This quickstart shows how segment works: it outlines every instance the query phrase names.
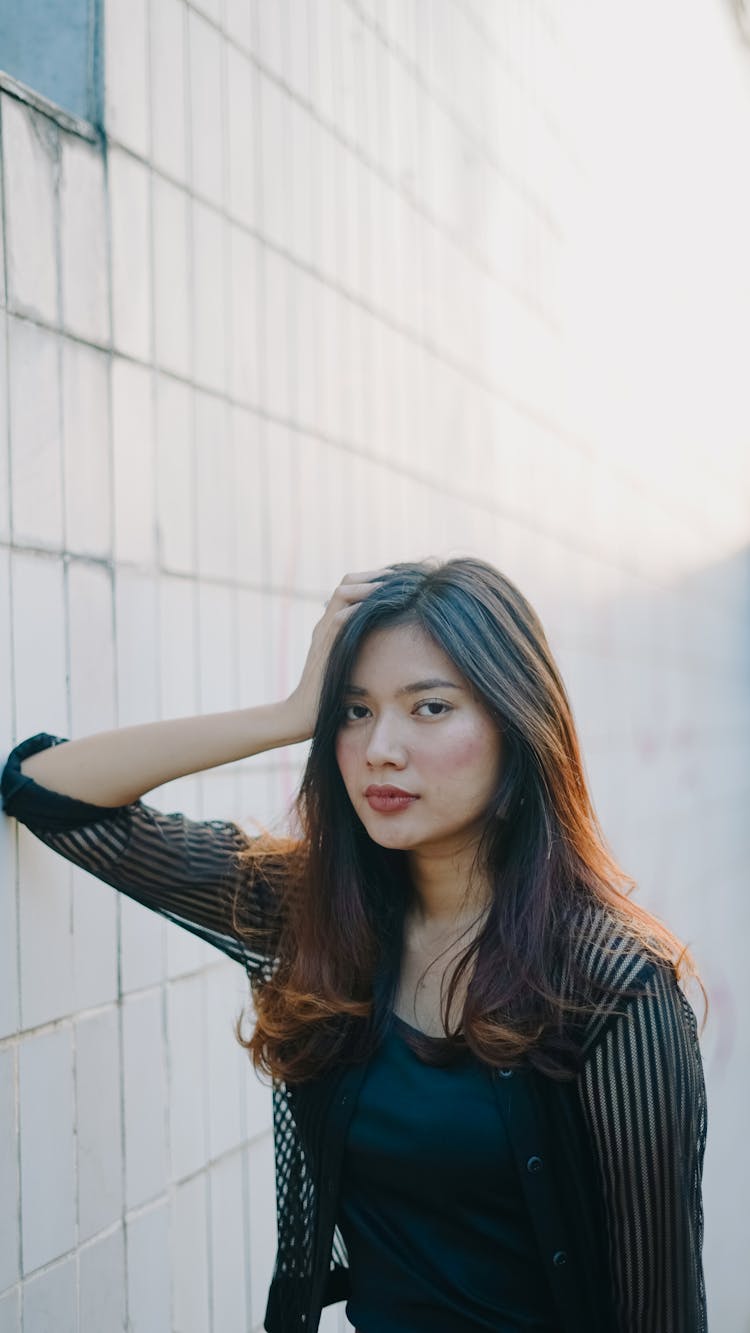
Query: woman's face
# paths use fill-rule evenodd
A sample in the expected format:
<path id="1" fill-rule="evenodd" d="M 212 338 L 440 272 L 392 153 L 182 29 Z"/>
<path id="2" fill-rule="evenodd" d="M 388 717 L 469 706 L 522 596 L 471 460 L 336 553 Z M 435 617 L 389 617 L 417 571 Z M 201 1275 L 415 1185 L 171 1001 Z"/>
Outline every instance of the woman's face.
<path id="1" fill-rule="evenodd" d="M 373 631 L 361 646 L 342 704 L 342 719 L 336 738 L 336 758 L 351 802 L 372 839 L 384 847 L 403 850 L 431 846 L 464 846 L 479 838 L 487 804 L 500 779 L 501 734 L 487 710 L 472 694 L 468 683 L 445 652 L 419 627 L 402 625 Z M 365 793 L 371 785 L 401 788 L 417 798 L 385 809 L 373 808 Z"/>

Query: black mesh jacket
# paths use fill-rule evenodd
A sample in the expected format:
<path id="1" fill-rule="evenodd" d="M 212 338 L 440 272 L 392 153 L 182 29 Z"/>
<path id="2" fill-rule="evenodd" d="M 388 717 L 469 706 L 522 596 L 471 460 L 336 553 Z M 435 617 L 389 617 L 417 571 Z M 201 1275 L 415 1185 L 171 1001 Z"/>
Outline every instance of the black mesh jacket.
<path id="1" fill-rule="evenodd" d="M 600 954 L 588 931 L 585 961 L 607 979 L 626 985 L 641 982 L 641 994 L 614 1007 L 611 1001 L 586 1023 L 583 1070 L 574 1082 L 559 1083 L 528 1067 L 495 1073 L 496 1098 L 513 1148 L 543 1266 L 555 1296 L 562 1333 L 706 1333 L 707 1323 L 702 1257 L 703 1219 L 701 1184 L 707 1127 L 706 1095 L 695 1014 L 671 970 L 624 941 L 613 956 Z M 235 855 L 248 845 L 248 835 L 232 821 L 194 821 L 180 813 L 163 813 L 139 800 L 117 808 L 93 805 L 52 792 L 19 771 L 22 758 L 68 739 L 40 732 L 14 747 L 0 778 L 3 809 L 60 854 L 123 893 L 208 941 L 243 966 L 255 985 L 267 975 L 271 960 L 249 952 L 232 928 L 229 905 L 240 874 Z M 348 1298 L 348 1256 L 336 1220 L 341 1154 L 348 1122 L 367 1065 L 361 1061 L 294 1088 L 274 1082 L 273 1109 L 278 1247 L 264 1324 L 269 1333 L 296 1333 L 318 1329 L 322 1307 Z M 601 916 L 600 940 L 610 945 L 620 939 L 604 909 L 594 908 Z M 265 907 L 260 889 L 250 902 L 260 921 Z"/>

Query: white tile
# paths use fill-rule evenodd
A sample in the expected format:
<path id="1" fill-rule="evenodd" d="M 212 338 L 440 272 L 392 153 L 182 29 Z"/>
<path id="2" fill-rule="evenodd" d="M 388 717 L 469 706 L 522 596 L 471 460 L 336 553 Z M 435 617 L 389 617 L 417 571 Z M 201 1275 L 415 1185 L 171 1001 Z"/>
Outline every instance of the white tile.
<path id="1" fill-rule="evenodd" d="M 321 500 L 323 493 L 321 483 L 325 445 L 313 436 L 299 432 L 295 437 L 294 473 L 298 497 L 296 512 L 298 516 L 300 549 L 306 553 L 304 561 L 300 562 L 294 584 L 295 591 L 320 591 L 328 586 L 328 565 L 322 554 L 325 536 L 325 526 L 321 512 Z M 265 462 L 270 473 L 271 465 L 270 459 Z M 277 483 L 275 478 L 272 483 L 276 487 Z"/>
<path id="2" fill-rule="evenodd" d="M 100 1333 L 104 1330 L 119 1333 L 132 1327 L 126 1320 L 124 1235 L 121 1227 L 114 1232 L 83 1248 L 79 1254 L 79 1312 L 78 1333 Z"/>
<path id="3" fill-rule="evenodd" d="M 253 1325 L 260 1325 L 264 1317 L 268 1290 L 272 1276 L 277 1244 L 273 1143 L 269 1135 L 251 1144 L 247 1150 L 246 1163 L 250 1209 L 250 1237 L 251 1319 Z"/>
<path id="4" fill-rule="evenodd" d="M 115 678 L 111 576 L 108 569 L 72 560 L 68 568 L 69 662 L 71 732 L 75 735 L 85 735 L 115 727 Z"/>
<path id="5" fill-rule="evenodd" d="M 22 1027 L 30 1028 L 72 1013 L 74 1003 L 72 940 L 70 929 L 71 899 L 71 871 L 69 863 L 58 853 L 47 847 L 24 826 L 19 825 L 19 876 L 20 990 Z"/>
<path id="6" fill-rule="evenodd" d="M 275 813 L 272 807 L 272 787 L 271 770 L 266 759 L 264 768 L 263 761 L 259 760 L 256 765 L 252 759 L 245 764 L 241 784 L 241 806 L 238 821 L 251 837 L 267 829 Z M 250 1115 L 247 1109 L 247 1092 L 246 1095 L 246 1116 Z"/>
<path id="7" fill-rule="evenodd" d="M 116 358 L 112 367 L 112 405 L 115 509 L 114 549 L 115 559 L 152 565 L 155 555 L 155 509 L 152 374 L 150 370 Z"/>
<path id="8" fill-rule="evenodd" d="M 328 130 L 311 121 L 311 160 L 314 186 L 312 195 L 313 215 L 313 264 L 329 280 L 338 282 L 340 275 L 344 224 L 341 212 L 342 197 L 340 187 L 340 156 L 342 149 L 334 135 Z"/>
<path id="9" fill-rule="evenodd" d="M 160 1195 L 166 1186 L 167 1172 L 165 1126 L 166 1074 L 162 1028 L 161 995 L 150 993 L 145 995 L 128 997 L 123 1004 L 123 1060 L 125 1128 L 125 1207 L 132 1208 Z"/>
<path id="10" fill-rule="evenodd" d="M 379 39 L 367 24 L 363 24 L 361 31 L 361 43 L 359 69 L 360 75 L 359 141 L 367 158 L 379 163 L 380 158 L 380 123 L 382 112 L 379 96 L 378 70 L 382 47 Z"/>
<path id="11" fill-rule="evenodd" d="M 255 1071 L 248 1057 L 245 1055 L 245 1096 L 246 1132 L 248 1139 L 258 1139 L 262 1135 L 271 1133 L 273 1122 L 273 1113 L 272 1090 L 268 1078 Z M 253 1028 L 249 1019 L 243 1023 L 243 1033 L 247 1036 Z M 254 802 L 254 806 L 259 812 L 261 807 Z"/>
<path id="12" fill-rule="evenodd" d="M 148 59 L 148 7 L 146 0 L 104 0 L 104 16 L 105 119 L 108 137 L 143 156 L 148 156 L 150 132 L 149 120 Z"/>
<path id="13" fill-rule="evenodd" d="M 19 1223 L 20 1205 L 17 1159 L 18 1147 L 18 1129 L 16 1111 L 16 1062 L 14 1050 L 10 1047 L 0 1051 L 0 1291 L 17 1282 L 20 1275 L 19 1251 L 20 1247 Z"/>
<path id="14" fill-rule="evenodd" d="M 291 396 L 294 420 L 302 426 L 314 430 L 318 419 L 318 401 L 319 387 L 317 374 L 318 336 L 317 310 L 320 282 L 302 269 L 290 265 L 287 271 L 287 277 L 290 289 L 290 305 L 291 315 L 288 332 L 289 372 L 292 382 Z"/>
<path id="15" fill-rule="evenodd" d="M 193 434 L 193 391 L 191 386 L 164 376 L 158 376 L 156 387 L 157 515 L 159 560 L 162 568 L 187 573 L 195 572 L 195 549 L 193 519 L 194 493 Z"/>
<path id="16" fill-rule="evenodd" d="M 6 887 L 0 898 L 0 1038 L 15 1032 L 19 1023 L 18 997 L 17 922 L 17 897 L 16 832 L 15 821 L 8 817 L 0 822 L 0 880 Z M 10 601 L 10 553 L 0 548 L 0 678 L 7 683 L 7 689 L 0 694 L 0 734 L 4 739 L 3 764 L 13 743 L 14 735 L 13 698 L 10 686 L 13 672 L 12 645 L 12 623 Z"/>
<path id="17" fill-rule="evenodd" d="M 78 1333 L 76 1291 L 76 1262 L 73 1256 L 25 1282 L 22 1290 L 23 1328 L 38 1333 Z"/>
<path id="18" fill-rule="evenodd" d="M 150 169 L 117 148 L 112 148 L 108 160 L 111 222 L 112 306 L 113 343 L 120 352 L 148 361 L 151 355 L 151 267 L 149 238 L 150 226 Z"/>
<path id="19" fill-rule="evenodd" d="M 251 706 L 272 701 L 276 696 L 270 681 L 271 669 L 267 654 L 258 651 L 259 633 L 265 639 L 266 622 L 268 617 L 267 596 L 259 591 L 239 589 L 238 594 L 238 687 L 243 706 Z"/>
<path id="20" fill-rule="evenodd" d="M 184 579 L 162 575 L 160 582 L 160 684 L 161 716 L 165 718 L 189 715 L 197 711 L 197 699 L 196 600 L 194 587 Z"/>
<path id="21" fill-rule="evenodd" d="M 233 398 L 244 405 L 256 405 L 259 400 L 259 297 L 258 275 L 260 260 L 260 248 L 257 239 L 238 226 L 232 225 L 229 229 L 230 256 L 229 262 L 230 324 L 230 391 Z"/>
<path id="22" fill-rule="evenodd" d="M 267 472 L 267 497 L 268 511 L 274 519 L 270 527 L 269 560 L 269 581 L 274 588 L 290 590 L 294 587 L 299 549 L 299 526 L 298 475 L 294 465 L 291 431 L 270 421 L 266 425 L 265 442 L 265 461 Z"/>
<path id="23" fill-rule="evenodd" d="M 188 973 L 193 973 L 205 964 L 204 944 L 199 938 L 179 925 L 167 921 L 165 925 L 166 949 L 166 974 L 169 979 L 179 978 Z M 182 808 L 178 797 L 172 804 L 172 808 Z"/>
<path id="24" fill-rule="evenodd" d="M 27 1274 L 72 1248 L 75 1242 L 75 1152 L 72 1029 L 68 1026 L 22 1040 L 19 1051 L 20 1159 L 21 1164 L 23 1265 Z M 60 1321 L 55 1327 L 61 1327 L 64 1306 L 61 1302 Z M 55 1107 L 54 1117 L 49 1114 L 50 1105 Z"/>
<path id="25" fill-rule="evenodd" d="M 389 177 L 397 177 L 399 168 L 397 142 L 399 112 L 397 88 L 398 59 L 386 46 L 380 46 L 377 63 L 377 82 L 379 110 L 379 161 Z"/>
<path id="26" fill-rule="evenodd" d="M 15 734 L 19 739 L 42 730 L 67 736 L 66 677 L 64 627 L 64 592 L 62 564 L 59 560 L 16 553 L 11 557 L 11 575 L 13 583 L 13 648 L 15 691 Z"/>
<path id="27" fill-rule="evenodd" d="M 62 321 L 65 328 L 76 335 L 104 344 L 109 342 L 109 324 L 104 166 L 101 148 L 64 134 L 61 138 L 60 220 Z"/>
<path id="28" fill-rule="evenodd" d="M 229 408 L 225 401 L 208 394 L 195 393 L 195 472 L 197 568 L 202 577 L 231 578 L 236 568 L 232 524 L 226 521 L 234 502 L 234 475 L 232 442 L 229 432 Z"/>
<path id="29" fill-rule="evenodd" d="M 219 207 L 224 198 L 224 116 L 223 107 L 224 87 L 222 65 L 222 44 L 219 32 L 192 10 L 188 10 L 188 23 L 192 165 L 192 184 L 194 191 Z"/>
<path id="30" fill-rule="evenodd" d="M 312 121 L 308 110 L 290 100 L 288 108 L 288 150 L 291 165 L 287 206 L 288 214 L 287 245 L 292 254 L 308 265 L 313 261 L 314 253 L 313 237 L 314 203 L 313 163 L 311 159 Z"/>
<path id="31" fill-rule="evenodd" d="M 248 57 L 234 47 L 228 45 L 226 55 L 227 104 L 228 210 L 232 217 L 249 226 L 256 226 L 258 217 L 258 128 L 257 119 L 258 93 L 256 68 Z"/>
<path id="32" fill-rule="evenodd" d="M 288 96 L 269 78 L 262 74 L 259 79 L 261 183 L 262 214 L 261 229 L 264 236 L 281 247 L 288 246 L 290 185 L 290 133 Z"/>
<path id="33" fill-rule="evenodd" d="M 279 78 L 284 77 L 285 67 L 285 53 L 287 30 L 289 25 L 288 0 L 255 0 L 257 49 L 259 58 L 265 67 L 270 70 Z"/>
<path id="34" fill-rule="evenodd" d="M 183 1333 L 204 1333 L 209 1326 L 209 1288 L 206 1198 L 206 1176 L 201 1174 L 177 1187 L 170 1199 L 172 1249 L 171 1254 L 171 1270 L 173 1301 L 173 1326 Z"/>
<path id="35" fill-rule="evenodd" d="M 154 985 L 163 979 L 165 968 L 164 960 L 165 948 L 164 940 L 165 922 L 160 915 L 122 894 L 119 901 L 120 923 L 120 982 L 122 993 L 126 994 Z M 147 796 L 145 800 L 148 805 L 151 799 Z"/>
<path id="36" fill-rule="evenodd" d="M 188 166 L 186 76 L 186 36 L 187 12 L 183 0 L 159 0 L 159 4 L 151 5 L 150 34 L 151 52 L 152 140 L 153 161 L 156 167 L 182 182 L 188 182 Z"/>
<path id="37" fill-rule="evenodd" d="M 340 354 L 343 340 L 340 319 L 341 299 L 331 287 L 322 282 L 318 287 L 317 296 L 318 344 L 317 348 L 318 360 L 317 427 L 325 435 L 336 439 L 342 432 L 342 420 L 339 378 Z"/>
<path id="38" fill-rule="evenodd" d="M 169 1050 L 169 1143 L 171 1180 L 178 1180 L 200 1169 L 205 1159 L 207 1137 L 204 1092 L 206 1085 L 204 1034 L 204 978 L 199 974 L 171 983 L 167 991 L 167 1038 Z"/>
<path id="39" fill-rule="evenodd" d="M 55 179 L 59 157 L 59 138 L 57 126 L 22 103 L 3 94 L 2 98 L 4 187 L 8 281 L 8 301 L 11 308 L 38 316 L 52 323 L 57 323 L 59 317 L 58 304 L 56 252 L 57 205 L 55 199 Z"/>
<path id="40" fill-rule="evenodd" d="M 105 1011 L 77 1021 L 75 1042 L 76 1056 L 76 1128 L 78 1159 L 78 1211 L 79 1241 L 83 1242 L 117 1221 L 122 1209 L 121 1081 L 117 1010 L 113 1007 Z"/>
<path id="41" fill-rule="evenodd" d="M 264 512 L 263 491 L 263 467 L 258 416 L 242 408 L 234 408 L 231 414 L 231 427 L 233 440 L 235 480 L 234 507 L 236 564 L 238 582 L 259 585 L 265 581 L 267 564 L 265 550 L 267 516 Z"/>
<path id="42" fill-rule="evenodd" d="M 112 531 L 111 466 L 109 440 L 109 368 L 107 354 L 65 338 L 62 345 L 62 399 L 65 541 L 67 550 L 83 554 L 104 557 L 111 553 Z"/>
<path id="43" fill-rule="evenodd" d="M 228 225 L 215 210 L 195 200 L 193 206 L 193 308 L 194 374 L 196 382 L 203 387 L 223 391 L 227 380 L 225 251 L 228 247 Z"/>
<path id="44" fill-rule="evenodd" d="M 21 1333 L 21 1288 L 17 1287 L 5 1293 L 0 1299 L 0 1333 Z"/>
<path id="45" fill-rule="evenodd" d="M 211 1283 L 214 1327 L 225 1333 L 246 1333 L 248 1322 L 245 1267 L 249 1246 L 245 1231 L 243 1207 L 243 1154 L 236 1153 L 215 1164 L 210 1173 L 211 1229 Z"/>
<path id="46" fill-rule="evenodd" d="M 329 433 L 350 443 L 355 443 L 358 439 L 360 408 L 356 395 L 361 388 L 360 368 L 358 363 L 359 349 L 357 341 L 358 327 L 355 322 L 355 309 L 348 299 L 336 294 L 333 304 L 337 339 L 336 361 L 337 369 L 333 391 L 336 411 L 329 424 Z"/>
<path id="47" fill-rule="evenodd" d="M 352 302 L 344 302 L 345 322 L 344 336 L 348 346 L 347 367 L 348 381 L 346 394 L 344 398 L 344 436 L 361 448 L 365 448 L 367 424 L 367 412 L 369 392 L 369 347 L 366 342 L 366 321 L 360 306 Z"/>
<path id="48" fill-rule="evenodd" d="M 186 193 L 156 175 L 153 184 L 154 269 L 154 328 L 155 356 L 157 364 L 185 377 L 189 375 L 192 355 L 190 322 L 191 314 L 189 259 L 189 202 Z"/>
<path id="49" fill-rule="evenodd" d="M 238 707 L 236 681 L 235 651 L 236 601 L 233 589 L 209 583 L 198 583 L 200 713 L 209 713 L 225 711 Z"/>
<path id="50" fill-rule="evenodd" d="M 230 38 L 246 50 L 252 49 L 254 42 L 254 13 L 252 0 L 225 0 L 224 22 L 226 31 Z"/>
<path id="51" fill-rule="evenodd" d="M 262 251 L 263 281 L 262 315 L 263 319 L 263 360 L 262 401 L 265 408 L 274 415 L 286 417 L 290 414 L 290 397 L 289 370 L 287 358 L 287 331 L 289 319 L 287 281 L 287 261 L 268 248 Z"/>
<path id="52" fill-rule="evenodd" d="M 362 105 L 362 70 L 364 62 L 362 48 L 365 25 L 360 16 L 343 6 L 340 13 L 339 49 L 336 55 L 334 70 L 336 81 L 337 124 L 348 141 L 359 142 Z"/>
<path id="53" fill-rule="evenodd" d="M 59 351 L 57 336 L 26 321 L 11 319 L 8 326 L 9 353 L 11 475 L 11 502 L 14 540 L 59 548 L 62 544 L 62 469 L 60 420 Z"/>
<path id="54" fill-rule="evenodd" d="M 0 898 L 0 1039 L 18 1031 L 19 1023 L 17 932 L 15 828 L 13 819 L 7 817 L 0 828 L 0 875 L 6 888 Z"/>
<path id="55" fill-rule="evenodd" d="M 242 969 L 228 963 L 223 967 L 210 969 L 205 976 L 206 998 L 209 1156 L 214 1158 L 238 1146 L 243 1138 L 241 1081 L 243 1074 L 242 1062 L 246 1058 L 233 1033 L 233 1025 L 245 1002 L 248 988 L 247 977 Z"/>
<path id="56" fill-rule="evenodd" d="M 310 101 L 311 90 L 310 13 L 310 0 L 294 0 L 294 7 L 288 26 L 288 37 L 286 82 L 306 101 Z"/>
<path id="57" fill-rule="evenodd" d="M 5 307 L 7 303 L 7 297 L 5 279 L 6 256 L 5 233 L 5 226 L 4 219 L 0 216 L 0 306 Z M 2 101 L 0 98 L 0 127 L 1 129 L 2 111 Z"/>
<path id="58" fill-rule="evenodd" d="M 119 567 L 115 572 L 115 597 L 117 696 L 117 726 L 126 726 L 156 719 L 159 715 L 158 682 L 158 584 L 154 576 Z"/>
<path id="59" fill-rule="evenodd" d="M 93 876 L 78 868 L 73 868 L 74 1007 L 76 1011 L 112 1001 L 117 997 L 117 895 Z"/>
<path id="60" fill-rule="evenodd" d="M 337 110 L 335 102 L 335 65 L 339 49 L 339 37 L 338 28 L 340 21 L 338 0 L 316 0 L 310 7 L 310 34 L 312 53 L 312 100 L 317 110 L 324 120 L 334 124 L 337 120 Z"/>
<path id="61" fill-rule="evenodd" d="M 173 1327 L 170 1321 L 170 1286 L 169 1263 L 168 1207 L 165 1202 L 127 1220 L 128 1283 L 128 1309 L 131 1328 L 129 1333 L 153 1333 Z"/>
<path id="62" fill-rule="evenodd" d="M 221 20 L 222 0 L 191 0 L 197 10 L 201 11 L 215 24 L 219 24 Z"/>
<path id="63" fill-rule="evenodd" d="M 6 312 L 3 308 L 0 312 L 0 541 L 5 542 L 10 540 L 10 498 L 9 453 L 10 446 L 8 428 L 7 338 L 8 318 Z"/>

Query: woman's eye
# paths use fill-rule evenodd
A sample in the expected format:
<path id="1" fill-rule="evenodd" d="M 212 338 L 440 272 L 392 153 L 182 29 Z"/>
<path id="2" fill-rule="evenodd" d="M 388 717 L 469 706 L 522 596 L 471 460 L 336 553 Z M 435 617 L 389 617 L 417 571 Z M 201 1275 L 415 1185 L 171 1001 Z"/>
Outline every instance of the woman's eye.
<path id="1" fill-rule="evenodd" d="M 416 706 L 420 709 L 425 707 L 430 708 L 437 708 L 450 711 L 451 706 L 442 701 L 434 700 L 429 701 L 425 701 Z M 428 716 L 440 716 L 440 713 L 432 713 Z"/>
<path id="2" fill-rule="evenodd" d="M 415 707 L 415 712 L 419 712 L 420 709 L 426 708 L 443 710 L 444 712 L 451 711 L 452 706 L 443 701 L 435 700 L 423 701 Z M 342 721 L 347 722 L 361 720 L 361 717 L 354 717 L 350 716 L 350 710 L 357 709 L 363 710 L 365 713 L 368 711 L 365 705 L 353 704 L 344 706 L 342 710 Z M 426 715 L 434 717 L 441 716 L 441 712 L 432 712 Z"/>
<path id="3" fill-rule="evenodd" d="M 342 717 L 343 721 L 353 721 L 358 719 L 349 717 L 348 714 L 350 709 L 364 708 L 364 705 L 353 704 L 345 706 L 342 711 Z"/>

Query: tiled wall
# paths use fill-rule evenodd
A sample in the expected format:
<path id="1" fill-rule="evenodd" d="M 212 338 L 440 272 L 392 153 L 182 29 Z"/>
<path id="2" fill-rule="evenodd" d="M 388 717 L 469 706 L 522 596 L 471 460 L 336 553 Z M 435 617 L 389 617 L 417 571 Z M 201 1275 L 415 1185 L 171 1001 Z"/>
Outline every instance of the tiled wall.
<path id="1" fill-rule="evenodd" d="M 279 699 L 294 686 L 323 600 L 345 572 L 428 554 L 481 553 L 514 577 L 539 610 L 571 691 L 596 807 L 616 854 L 640 883 L 642 899 L 694 945 L 715 1009 L 703 1042 L 712 1112 L 706 1176 L 707 1264 L 714 1333 L 745 1333 L 750 1310 L 742 1278 L 747 1236 L 748 1155 L 741 1152 L 748 1049 L 747 1004 L 748 573 L 750 420 L 746 399 L 750 205 L 741 177 L 750 135 L 749 60 L 727 5 L 606 7 L 517 0 L 105 0 L 107 144 L 104 149 L 5 92 L 0 102 L 3 180 L 0 360 L 0 474 L 0 732 L 6 746 L 41 729 L 73 737 L 114 726 Z M 7 818 L 0 837 L 0 1332 L 238 1333 L 261 1327 L 274 1250 L 270 1093 L 247 1069 L 230 1027 L 245 997 L 242 972 L 198 941 L 75 870 Z M 292 797 L 305 746 L 169 783 L 148 801 L 198 817 L 273 818 Z M 341 1308 L 325 1312 L 323 1333 L 346 1326 Z M 712 97 L 694 97 L 698 64 Z"/>

